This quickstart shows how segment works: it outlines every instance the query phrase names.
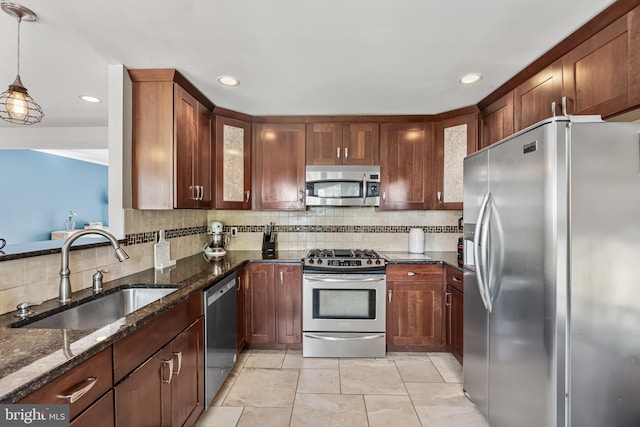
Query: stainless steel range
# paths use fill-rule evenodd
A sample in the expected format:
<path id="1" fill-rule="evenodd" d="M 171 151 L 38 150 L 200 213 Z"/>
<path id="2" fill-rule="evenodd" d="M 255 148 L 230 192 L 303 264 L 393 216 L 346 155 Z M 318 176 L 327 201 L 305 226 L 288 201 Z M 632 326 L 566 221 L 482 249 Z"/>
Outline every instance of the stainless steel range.
<path id="1" fill-rule="evenodd" d="M 385 259 L 373 250 L 342 249 L 309 250 L 303 262 L 303 357 L 384 357 L 386 353 L 386 311 L 385 298 L 386 288 Z"/>

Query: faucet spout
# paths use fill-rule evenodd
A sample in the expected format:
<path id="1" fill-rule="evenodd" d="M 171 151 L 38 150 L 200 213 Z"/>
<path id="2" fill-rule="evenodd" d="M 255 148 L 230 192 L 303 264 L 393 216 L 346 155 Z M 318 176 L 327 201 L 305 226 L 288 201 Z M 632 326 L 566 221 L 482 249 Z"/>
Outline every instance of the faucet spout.
<path id="1" fill-rule="evenodd" d="M 70 302 L 71 298 L 71 290 L 69 262 L 70 252 L 70 248 L 74 241 L 80 237 L 90 234 L 95 234 L 103 236 L 109 240 L 114 249 L 116 258 L 121 262 L 130 257 L 127 254 L 120 246 L 115 236 L 111 233 L 102 229 L 84 229 L 75 233 L 66 239 L 61 250 L 61 267 L 60 274 L 59 297 L 58 301 L 63 304 Z"/>

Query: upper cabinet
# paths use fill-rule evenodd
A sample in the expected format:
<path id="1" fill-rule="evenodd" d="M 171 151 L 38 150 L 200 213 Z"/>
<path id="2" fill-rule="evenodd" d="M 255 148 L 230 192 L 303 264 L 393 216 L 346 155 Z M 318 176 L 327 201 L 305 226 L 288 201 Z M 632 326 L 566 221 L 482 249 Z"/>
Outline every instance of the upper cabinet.
<path id="1" fill-rule="evenodd" d="M 605 117 L 623 112 L 640 104 L 640 6 L 609 25 L 564 56 L 563 61 L 564 94 L 568 97 L 568 105 L 567 109 L 569 114 L 598 114 Z"/>
<path id="2" fill-rule="evenodd" d="M 128 70 L 132 81 L 132 114 L 133 118 L 132 141 L 132 206 L 136 209 L 213 208 L 212 173 L 212 104 L 175 70 Z"/>
<path id="3" fill-rule="evenodd" d="M 381 178 L 381 200 L 380 209 L 413 209 L 418 210 L 427 208 L 431 204 L 432 196 L 432 185 L 430 179 L 434 173 L 430 169 L 433 164 L 433 148 L 431 140 L 431 127 L 429 123 L 420 122 L 418 123 L 385 123 L 380 126 L 380 156 Z"/>
<path id="4" fill-rule="evenodd" d="M 379 165 L 379 125 L 375 123 L 341 124 L 332 123 L 311 123 L 306 125 L 306 165 Z"/>
<path id="5" fill-rule="evenodd" d="M 463 199 L 463 159 L 476 150 L 477 138 L 477 114 L 469 114 L 435 123 L 435 169 L 436 176 L 435 203 L 430 206 L 440 210 L 461 210 Z"/>
<path id="6" fill-rule="evenodd" d="M 479 148 L 484 148 L 512 134 L 514 130 L 513 111 L 513 100 L 514 96 L 513 91 L 508 93 L 504 96 L 492 103 L 481 111 L 481 134 Z"/>
<path id="7" fill-rule="evenodd" d="M 562 61 L 556 61 L 555 63 L 547 67 L 525 82 L 517 87 L 514 92 L 514 132 L 524 129 L 546 118 L 562 114 L 561 107 L 563 93 L 562 82 Z"/>
<path id="8" fill-rule="evenodd" d="M 253 160 L 254 165 L 253 184 L 254 197 L 253 202 L 253 208 L 259 210 L 305 210 L 305 124 L 297 124 L 277 123 L 273 124 L 259 123 L 254 125 Z"/>
<path id="9" fill-rule="evenodd" d="M 223 116 L 215 116 L 215 159 L 216 169 L 215 192 L 216 196 L 215 203 L 215 209 L 251 209 L 251 125 L 247 122 Z"/>

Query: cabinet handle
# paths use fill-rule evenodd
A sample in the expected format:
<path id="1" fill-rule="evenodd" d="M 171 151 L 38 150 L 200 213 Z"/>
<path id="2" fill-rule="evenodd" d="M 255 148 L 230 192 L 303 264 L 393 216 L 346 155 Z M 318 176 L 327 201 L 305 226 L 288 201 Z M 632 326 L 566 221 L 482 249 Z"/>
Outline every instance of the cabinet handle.
<path id="1" fill-rule="evenodd" d="M 173 358 L 172 360 L 176 358 L 177 358 L 177 370 L 172 373 L 178 375 L 179 375 L 181 370 L 182 360 L 182 353 L 180 352 L 175 353 L 175 352 L 171 354 Z"/>
<path id="2" fill-rule="evenodd" d="M 299 192 L 299 201 L 300 203 L 304 203 L 304 190 L 300 189 Z"/>
<path id="3" fill-rule="evenodd" d="M 383 191 L 382 196 L 382 200 L 385 201 L 386 201 L 386 191 Z"/>
<path id="4" fill-rule="evenodd" d="M 194 186 L 189 186 L 190 197 L 193 201 L 195 198 Z"/>
<path id="5" fill-rule="evenodd" d="M 563 96 L 562 99 L 562 112 L 564 116 L 566 116 L 568 115 L 567 108 L 567 100 L 572 98 L 566 97 L 568 96 Z"/>
<path id="6" fill-rule="evenodd" d="M 457 277 L 453 276 L 452 275 L 452 280 L 455 282 L 461 283 L 462 281 L 463 280 Z"/>
<path id="7" fill-rule="evenodd" d="M 407 274 L 409 276 L 421 275 L 421 273 L 419 272 L 408 271 Z"/>
<path id="8" fill-rule="evenodd" d="M 442 204 L 442 199 L 443 193 L 439 191 L 437 193 L 437 199 L 438 203 Z"/>
<path id="9" fill-rule="evenodd" d="M 204 198 L 204 186 L 200 186 L 201 193 L 200 196 L 200 200 L 203 200 Z"/>
<path id="10" fill-rule="evenodd" d="M 248 203 L 250 199 L 250 191 L 248 190 L 246 191 L 245 192 L 245 202 Z"/>
<path id="11" fill-rule="evenodd" d="M 552 101 L 554 102 L 551 102 L 551 109 L 552 117 L 556 117 L 557 102 L 556 101 Z"/>
<path id="12" fill-rule="evenodd" d="M 452 293 L 446 292 L 445 293 L 445 306 L 450 306 L 451 304 L 451 299 Z"/>
<path id="13" fill-rule="evenodd" d="M 392 299 L 392 290 L 388 290 L 388 302 L 391 303 Z"/>
<path id="14" fill-rule="evenodd" d="M 280 276 L 280 282 L 282 286 L 284 283 L 284 272 L 282 271 L 279 272 Z"/>
<path id="15" fill-rule="evenodd" d="M 241 281 L 239 276 L 237 279 L 236 291 L 240 291 L 241 287 Z"/>
<path id="16" fill-rule="evenodd" d="M 68 399 L 69 403 L 70 404 L 74 403 L 86 394 L 97 382 L 98 377 L 89 377 L 77 384 L 72 387 L 71 390 L 68 390 L 57 396 L 59 398 Z"/>
<path id="17" fill-rule="evenodd" d="M 340 159 L 341 154 L 340 153 L 341 148 L 339 147 L 337 147 L 337 159 Z"/>
<path id="18" fill-rule="evenodd" d="M 344 158 L 347 159 L 348 159 L 348 147 L 345 147 L 344 150 Z"/>
<path id="19" fill-rule="evenodd" d="M 162 382 L 168 384 L 170 384 L 172 380 L 173 372 L 173 358 L 171 359 L 162 361 L 163 365 L 163 367 L 168 366 L 169 373 L 169 377 L 168 380 L 164 379 L 164 370 L 163 368 L 162 378 Z"/>

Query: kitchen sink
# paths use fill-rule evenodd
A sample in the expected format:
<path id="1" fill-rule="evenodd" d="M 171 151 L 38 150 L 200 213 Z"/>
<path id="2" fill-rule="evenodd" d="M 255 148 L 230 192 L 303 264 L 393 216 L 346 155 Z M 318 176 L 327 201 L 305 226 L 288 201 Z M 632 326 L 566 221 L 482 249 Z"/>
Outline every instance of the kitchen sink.
<path id="1" fill-rule="evenodd" d="M 177 290 L 177 288 L 166 288 L 132 287 L 118 290 L 114 292 L 109 292 L 97 298 L 38 320 L 25 323 L 21 321 L 10 326 L 11 327 L 49 329 L 69 329 L 76 330 L 101 328 L 143 307 L 164 297 Z"/>

